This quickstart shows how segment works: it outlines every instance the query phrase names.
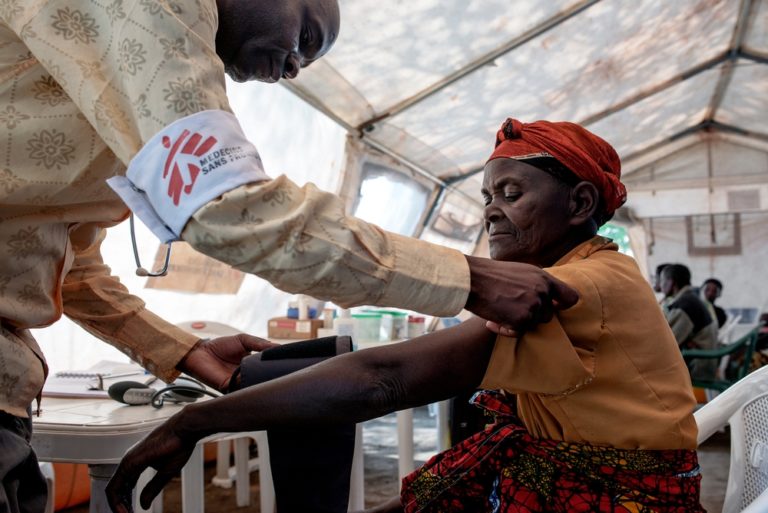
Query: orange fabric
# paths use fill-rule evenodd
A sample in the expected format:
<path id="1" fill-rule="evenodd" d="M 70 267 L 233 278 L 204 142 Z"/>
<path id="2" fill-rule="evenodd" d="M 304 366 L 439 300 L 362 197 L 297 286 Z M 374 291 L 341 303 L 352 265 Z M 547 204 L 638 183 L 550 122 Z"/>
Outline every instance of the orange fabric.
<path id="1" fill-rule="evenodd" d="M 88 466 L 85 464 L 61 463 L 53 463 L 55 480 L 55 485 L 54 510 L 57 511 L 67 509 L 89 501 L 90 497 L 90 480 L 88 472 Z"/>
<path id="2" fill-rule="evenodd" d="M 698 404 L 704 404 L 708 402 L 708 401 L 705 389 L 697 387 L 694 387 L 693 390 L 694 395 Z"/>
<path id="3" fill-rule="evenodd" d="M 497 133 L 495 149 L 488 161 L 498 158 L 511 158 L 519 160 L 538 157 L 553 157 L 570 170 L 578 177 L 595 185 L 604 200 L 607 212 L 611 214 L 626 201 L 626 189 L 620 180 L 621 172 L 620 160 L 614 148 L 604 140 L 577 124 L 566 122 L 537 121 L 533 123 L 523 123 L 515 119 L 508 118 Z"/>
<path id="4" fill-rule="evenodd" d="M 571 308 L 558 312 L 553 320 L 525 334 L 519 339 L 498 336 L 481 388 L 494 390 L 501 389 L 517 395 L 518 413 L 530 434 L 537 438 L 631 449 L 663 450 L 696 448 L 697 429 L 693 415 L 695 401 L 688 372 L 673 335 L 650 288 L 633 259 L 618 252 L 616 245 L 601 237 L 596 237 L 576 248 L 546 271 L 579 291 L 579 302 Z"/>

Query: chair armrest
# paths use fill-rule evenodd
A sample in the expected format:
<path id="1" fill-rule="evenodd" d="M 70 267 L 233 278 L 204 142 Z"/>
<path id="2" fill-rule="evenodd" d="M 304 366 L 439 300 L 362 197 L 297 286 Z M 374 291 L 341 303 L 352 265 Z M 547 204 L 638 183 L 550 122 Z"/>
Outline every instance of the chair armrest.
<path id="1" fill-rule="evenodd" d="M 739 349 L 743 348 L 743 345 L 739 344 L 732 344 L 730 345 L 712 349 L 682 349 L 681 351 L 684 359 L 712 359 L 719 358 L 732 353 Z"/>

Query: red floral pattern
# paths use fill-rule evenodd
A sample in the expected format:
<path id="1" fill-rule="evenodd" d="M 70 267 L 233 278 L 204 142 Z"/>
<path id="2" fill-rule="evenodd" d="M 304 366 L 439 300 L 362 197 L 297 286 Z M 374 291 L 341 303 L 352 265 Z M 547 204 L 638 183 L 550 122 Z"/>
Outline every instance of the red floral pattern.
<path id="1" fill-rule="evenodd" d="M 495 422 L 479 433 L 431 459 L 421 468 L 404 479 L 401 500 L 406 512 L 467 512 L 510 513 L 559 512 L 664 513 L 698 513 L 706 511 L 699 505 L 700 475 L 696 452 L 689 450 L 628 450 L 533 438 L 519 422 L 505 396 L 497 392 L 482 391 L 475 395 L 472 402 L 495 415 Z"/>

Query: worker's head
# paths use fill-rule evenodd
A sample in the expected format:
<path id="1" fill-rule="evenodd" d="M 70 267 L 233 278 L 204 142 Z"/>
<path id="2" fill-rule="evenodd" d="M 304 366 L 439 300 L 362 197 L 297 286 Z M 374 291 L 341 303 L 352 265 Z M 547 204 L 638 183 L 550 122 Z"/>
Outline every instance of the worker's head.
<path id="1" fill-rule="evenodd" d="M 254 80 L 266 82 L 275 82 L 282 78 L 294 78 L 302 67 L 307 66 L 327 53 L 335 42 L 339 32 L 340 16 L 337 0 L 217 0 L 219 23 L 216 38 L 216 52 L 222 60 L 230 77 L 239 82 Z"/>
<path id="2" fill-rule="evenodd" d="M 486 207 L 484 213 L 491 257 L 497 260 L 517 261 L 543 266 L 550 266 L 576 245 L 594 236 L 598 227 L 610 218 L 626 197 L 625 189 L 619 180 L 620 166 L 618 156 L 609 144 L 580 126 L 570 123 L 552 123 L 543 121 L 527 124 L 508 119 L 497 134 L 496 148 L 486 164 L 482 192 Z"/>

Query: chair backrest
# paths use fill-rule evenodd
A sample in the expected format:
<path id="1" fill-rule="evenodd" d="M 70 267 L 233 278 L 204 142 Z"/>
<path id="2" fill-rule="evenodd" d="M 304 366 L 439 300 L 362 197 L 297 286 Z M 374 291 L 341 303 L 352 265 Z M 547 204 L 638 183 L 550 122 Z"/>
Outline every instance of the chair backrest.
<path id="1" fill-rule="evenodd" d="M 731 432 L 731 461 L 728 481 L 723 509 L 724 513 L 739 512 L 748 506 L 768 488 L 768 393 L 764 393 L 750 400 L 730 418 Z"/>
<path id="2" fill-rule="evenodd" d="M 682 353 L 687 363 L 698 360 L 707 361 L 715 360 L 719 362 L 715 367 L 718 371 L 713 373 L 711 377 L 697 375 L 692 377 L 693 386 L 706 389 L 717 390 L 722 392 L 747 375 L 751 367 L 752 359 L 759 334 L 759 328 L 753 328 L 750 332 L 731 344 L 712 349 L 683 349 Z"/>
<path id="3" fill-rule="evenodd" d="M 768 367 L 763 367 L 748 375 L 723 392 L 694 413 L 698 428 L 698 444 L 700 445 L 714 433 L 726 425 L 731 423 L 731 461 L 723 513 L 733 513 L 740 512 L 768 487 Z"/>
<path id="4" fill-rule="evenodd" d="M 764 492 L 747 507 L 740 513 L 765 513 L 768 509 L 768 488 Z"/>
<path id="5" fill-rule="evenodd" d="M 753 372 L 733 385 L 697 410 L 694 414 L 698 429 L 698 444 L 701 444 L 717 431 L 729 423 L 729 419 L 744 405 L 753 398 L 768 393 L 768 365 Z"/>
<path id="6" fill-rule="evenodd" d="M 756 347 L 759 334 L 759 328 L 755 328 L 734 343 L 734 345 L 743 343 L 744 348 L 743 352 L 740 356 L 739 365 L 733 369 L 734 375 L 732 378 L 737 381 L 747 376 L 752 365 L 752 358 Z M 734 358 L 732 354 L 729 358 L 730 359 Z"/>

